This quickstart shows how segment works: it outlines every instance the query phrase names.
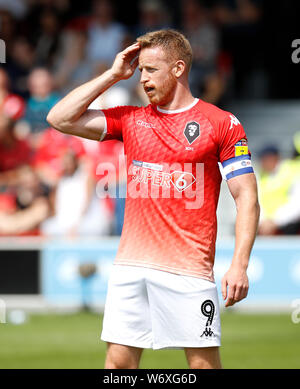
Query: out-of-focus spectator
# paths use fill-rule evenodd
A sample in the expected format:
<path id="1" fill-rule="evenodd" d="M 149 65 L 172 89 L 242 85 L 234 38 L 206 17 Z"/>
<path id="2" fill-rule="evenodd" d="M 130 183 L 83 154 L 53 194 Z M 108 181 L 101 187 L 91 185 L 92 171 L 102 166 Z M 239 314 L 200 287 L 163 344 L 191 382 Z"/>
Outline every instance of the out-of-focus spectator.
<path id="1" fill-rule="evenodd" d="M 210 20 L 209 12 L 198 0 L 182 0 L 182 6 L 183 28 L 191 44 L 193 51 L 193 59 L 195 63 L 208 68 L 208 70 L 214 71 L 216 66 L 216 62 L 219 51 L 219 40 L 220 38 L 217 29 Z"/>
<path id="2" fill-rule="evenodd" d="M 11 13 L 15 18 L 21 18 L 25 16 L 27 9 L 27 2 L 25 2 L 21 0 L 0 0 L 0 10 L 7 11 Z"/>
<path id="3" fill-rule="evenodd" d="M 21 140 L 16 137 L 14 131 L 14 120 L 6 114 L 2 112 L 0 115 L 0 187 L 2 187 L 2 192 L 7 186 L 14 185 L 18 180 L 20 175 L 19 168 L 23 165 L 29 163 L 31 156 L 31 149 L 29 145 L 25 140 Z"/>
<path id="4" fill-rule="evenodd" d="M 33 14 L 36 18 L 36 15 L 41 13 L 42 10 L 47 9 L 51 7 L 56 10 L 62 19 L 65 19 L 65 15 L 71 12 L 71 0 L 27 0 L 28 3 L 30 3 L 30 14 Z"/>
<path id="5" fill-rule="evenodd" d="M 265 90 L 265 78 L 262 72 L 263 61 L 262 60 L 263 46 L 260 37 L 261 33 L 262 7 L 262 0 L 217 0 L 214 10 L 215 18 L 221 29 L 222 39 L 222 48 L 231 56 L 234 70 L 234 88 L 236 97 L 250 97 L 264 96 Z"/>
<path id="6" fill-rule="evenodd" d="M 88 156 L 92 162 L 92 168 L 95 174 L 95 179 L 97 183 L 97 193 L 101 195 L 107 208 L 113 216 L 112 225 L 112 235 L 121 235 L 124 218 L 126 190 L 126 163 L 124 153 L 124 148 L 123 143 L 115 140 L 104 142 L 95 142 L 84 138 L 82 141 Z M 110 108 L 116 105 L 128 105 L 131 100 L 134 87 L 138 88 L 135 83 L 139 81 L 136 78 L 133 84 L 126 88 L 126 81 L 117 86 L 111 88 L 100 96 L 90 105 L 90 109 Z M 107 181 L 100 176 L 107 172 Z M 106 185 L 110 188 L 107 192 L 104 187 Z M 101 180 L 105 185 L 101 185 Z M 113 196 L 110 195 L 113 191 Z"/>
<path id="7" fill-rule="evenodd" d="M 113 212 L 112 234 L 117 235 L 121 235 L 124 217 L 126 190 L 126 167 L 123 143 L 118 141 L 113 140 L 105 142 L 96 143 L 86 139 L 83 142 L 89 156 L 93 162 L 93 169 L 97 183 L 97 188 L 106 201 L 106 205 Z M 126 81 L 111 88 L 100 96 L 90 105 L 90 109 L 110 108 L 116 105 L 128 105 L 131 99 L 134 87 L 137 87 L 138 79 L 135 77 L 129 88 L 126 88 Z M 109 189 L 106 196 L 105 188 L 101 185 L 99 180 L 106 169 L 108 180 L 104 179 L 104 183 L 108 185 Z M 114 196 L 110 196 L 113 191 Z M 110 181 L 109 177 L 113 178 Z"/>
<path id="8" fill-rule="evenodd" d="M 94 71 L 94 65 L 88 59 L 86 55 L 87 34 L 83 31 L 74 31 L 71 30 L 64 32 L 64 45 L 65 49 L 63 54 L 57 62 L 56 64 L 54 73 L 55 85 L 62 93 L 64 95 L 78 86 L 91 79 Z"/>
<path id="9" fill-rule="evenodd" d="M 0 171 L 1 173 L 10 171 L 15 169 L 21 165 L 29 162 L 30 154 L 30 148 L 27 142 L 16 138 L 14 132 L 14 123 L 12 119 L 2 113 L 0 116 Z"/>
<path id="10" fill-rule="evenodd" d="M 205 101 L 216 104 L 220 99 L 224 91 L 225 81 L 218 72 L 217 63 L 219 51 L 219 35 L 217 29 L 210 20 L 208 11 L 198 0 L 182 0 L 181 4 L 182 10 L 182 23 L 183 31 L 189 40 L 193 50 L 193 62 L 190 74 L 190 80 L 194 95 L 202 97 Z"/>
<path id="11" fill-rule="evenodd" d="M 136 36 L 142 35 L 148 32 L 171 27 L 170 14 L 170 10 L 168 13 L 163 3 L 159 0 L 143 0 L 139 2 L 139 20 L 138 24 L 135 28 L 134 32 Z"/>
<path id="12" fill-rule="evenodd" d="M 5 68 L 9 75 L 11 82 L 11 90 L 26 99 L 29 98 L 28 86 L 27 82 L 27 78 L 34 65 L 35 59 L 35 52 L 34 48 L 27 38 L 23 36 L 19 36 L 13 41 L 12 49 Z"/>
<path id="13" fill-rule="evenodd" d="M 12 44 L 14 40 L 16 32 L 16 22 L 12 14 L 8 11 L 0 8 L 0 36 L 3 41 L 4 41 L 6 46 L 7 54 L 9 54 L 11 50 Z"/>
<path id="14" fill-rule="evenodd" d="M 258 232 L 262 235 L 287 234 L 296 234 L 300 232 L 300 160 L 298 157 L 282 160 L 278 148 L 274 146 L 268 146 L 260 152 L 260 171 L 258 177 L 258 182 L 261 210 L 261 218 Z M 298 151 L 300 152 L 300 146 Z"/>
<path id="15" fill-rule="evenodd" d="M 69 136 L 62 133 L 51 128 L 47 128 L 41 135 L 34 155 L 33 162 L 34 167 L 42 181 L 53 187 L 57 185 L 59 180 L 63 173 L 61 161 L 62 155 L 68 150 L 72 150 L 78 158 L 84 157 L 86 153 L 81 139 L 74 136 Z M 91 143 L 97 145 L 96 141 Z"/>
<path id="16" fill-rule="evenodd" d="M 37 134 L 41 133 L 45 129 L 49 127 L 49 126 L 46 120 L 46 117 L 49 111 L 56 103 L 59 99 L 59 95 L 53 91 L 53 77 L 47 69 L 43 68 L 36 68 L 31 72 L 28 80 L 28 84 L 30 93 L 30 97 L 27 103 L 25 117 L 26 122 L 29 124 L 31 134 Z"/>
<path id="17" fill-rule="evenodd" d="M 123 40 L 125 36 L 125 29 L 123 25 L 114 20 L 114 10 L 112 1 L 106 0 L 93 0 L 92 13 L 92 20 L 89 25 L 87 32 L 88 36 L 87 51 L 87 57 L 90 61 L 103 63 L 103 68 L 110 66 L 116 55 L 121 49 Z"/>
<path id="18" fill-rule="evenodd" d="M 69 19 L 73 14 L 73 10 L 76 10 L 76 4 L 73 3 L 71 8 L 71 0 L 39 0 L 37 1 L 31 1 L 28 11 L 24 20 L 25 26 L 26 36 L 35 44 L 40 35 L 44 34 L 44 33 L 52 35 L 55 30 L 55 35 L 57 35 L 57 21 L 59 26 L 63 28 L 67 23 Z M 43 17 L 51 13 L 54 17 L 54 18 L 47 18 L 47 20 Z M 53 22 L 55 17 L 56 21 L 53 24 Z"/>
<path id="19" fill-rule="evenodd" d="M 126 159 L 124 153 L 124 146 L 122 142 L 114 140 L 112 140 L 105 142 L 96 142 L 85 139 L 84 144 L 88 156 L 92 162 L 92 169 L 94 173 L 94 178 L 96 182 L 96 189 L 98 197 L 104 200 L 104 204 L 110 212 L 113 220 L 112 227 L 112 234 L 116 235 L 120 235 L 123 227 L 125 204 L 126 190 L 126 182 L 127 178 L 126 169 Z"/>
<path id="20" fill-rule="evenodd" d="M 49 200 L 50 192 L 48 187 L 41 183 L 35 172 L 31 167 L 27 165 L 20 168 L 19 180 L 15 191 L 15 208 L 13 209 L 0 210 L 0 235 L 39 235 L 39 225 L 51 214 L 50 198 Z"/>
<path id="21" fill-rule="evenodd" d="M 15 128 L 15 123 L 23 114 L 25 106 L 23 99 L 9 92 L 9 80 L 6 72 L 0 68 L 0 210 L 7 210 L 14 209 L 14 198 L 10 190 L 11 187 L 17 183 L 20 176 L 19 170 L 21 166 L 29 162 L 31 158 L 31 150 L 29 145 L 25 140 L 21 140 L 16 137 Z"/>
<path id="22" fill-rule="evenodd" d="M 229 26 L 240 28 L 244 25 L 251 25 L 257 23 L 261 16 L 261 11 L 260 7 L 262 4 L 262 0 L 217 0 L 215 9 L 216 15 L 219 21 L 223 24 Z"/>
<path id="23" fill-rule="evenodd" d="M 0 113 L 3 113 L 10 118 L 15 121 L 21 119 L 24 114 L 25 108 L 25 104 L 23 99 L 19 96 L 10 92 L 10 81 L 8 77 L 7 72 L 2 68 L 0 68 Z"/>
<path id="24" fill-rule="evenodd" d="M 39 16 L 39 30 L 36 37 L 35 42 L 35 47 L 36 57 L 35 55 L 36 66 L 44 66 L 49 68 L 52 66 L 55 59 L 55 55 L 57 52 L 60 40 L 60 20 L 58 15 L 54 8 L 45 8 Z"/>
<path id="25" fill-rule="evenodd" d="M 84 165 L 80 165 L 77 157 L 73 151 L 67 151 L 62 160 L 64 173 L 57 186 L 54 197 L 54 216 L 43 223 L 42 230 L 45 235 L 52 236 L 83 236 L 87 235 L 96 236 L 108 234 L 111 228 L 110 223 L 109 213 L 103 202 L 98 199 L 95 192 L 95 184 L 94 175 Z"/>

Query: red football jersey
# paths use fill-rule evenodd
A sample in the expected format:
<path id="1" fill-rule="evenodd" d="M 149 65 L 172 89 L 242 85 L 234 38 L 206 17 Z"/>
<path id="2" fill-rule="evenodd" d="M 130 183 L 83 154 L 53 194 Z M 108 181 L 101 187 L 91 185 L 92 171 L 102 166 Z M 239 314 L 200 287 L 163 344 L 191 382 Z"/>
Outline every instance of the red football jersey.
<path id="1" fill-rule="evenodd" d="M 114 139 L 123 140 L 125 153 L 127 160 L 127 193 L 123 231 L 115 263 L 153 268 L 178 274 L 198 277 L 214 281 L 213 269 L 217 228 L 216 212 L 220 188 L 221 178 L 218 162 L 223 163 L 227 179 L 240 174 L 253 172 L 245 133 L 242 126 L 235 116 L 201 100 L 195 99 L 194 103 L 184 109 L 167 111 L 152 105 L 145 107 L 126 106 L 103 110 L 106 118 L 105 140 Z"/>

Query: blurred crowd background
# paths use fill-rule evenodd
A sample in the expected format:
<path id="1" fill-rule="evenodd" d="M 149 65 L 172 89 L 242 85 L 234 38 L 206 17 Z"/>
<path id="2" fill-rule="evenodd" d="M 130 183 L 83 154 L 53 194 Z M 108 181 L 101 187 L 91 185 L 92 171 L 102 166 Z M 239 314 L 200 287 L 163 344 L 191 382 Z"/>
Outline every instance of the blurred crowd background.
<path id="1" fill-rule="evenodd" d="M 262 0 L 143 0 L 128 2 L 105 0 L 88 0 L 81 2 L 66 0 L 0 0 L 0 37 L 6 45 L 6 62 L 0 65 L 0 236 L 23 235 L 64 236 L 88 236 L 117 235 L 121 234 L 124 212 L 125 175 L 122 143 L 117 141 L 95 142 L 64 135 L 49 127 L 46 117 L 52 106 L 69 91 L 109 68 L 116 54 L 134 41 L 136 37 L 148 31 L 163 28 L 176 28 L 185 33 L 192 45 L 194 57 L 190 79 L 193 95 L 228 110 L 233 101 L 240 101 L 300 98 L 300 88 L 296 68 L 291 62 L 291 41 L 297 37 L 297 15 L 295 2 L 266 2 Z M 262 215 L 259 231 L 261 235 L 296 234 L 300 232 L 300 136 L 295 129 L 291 142 L 290 157 L 281 158 L 279 145 L 267 143 L 257 150 L 258 174 Z M 118 83 L 92 104 L 94 109 L 126 104 L 147 105 L 146 97 L 139 84 L 139 75 L 137 71 L 131 79 Z M 290 28 L 284 32 L 278 28 L 287 15 Z"/>

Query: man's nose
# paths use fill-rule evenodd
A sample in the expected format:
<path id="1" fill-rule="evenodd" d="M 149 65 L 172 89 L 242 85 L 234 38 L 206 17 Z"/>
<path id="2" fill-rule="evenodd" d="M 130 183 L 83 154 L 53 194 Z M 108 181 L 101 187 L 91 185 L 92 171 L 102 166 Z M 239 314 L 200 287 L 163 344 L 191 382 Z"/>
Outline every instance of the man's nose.
<path id="1" fill-rule="evenodd" d="M 141 72 L 140 83 L 144 84 L 145 82 L 149 81 L 149 77 L 147 73 L 147 71 L 146 73 L 143 69 Z"/>

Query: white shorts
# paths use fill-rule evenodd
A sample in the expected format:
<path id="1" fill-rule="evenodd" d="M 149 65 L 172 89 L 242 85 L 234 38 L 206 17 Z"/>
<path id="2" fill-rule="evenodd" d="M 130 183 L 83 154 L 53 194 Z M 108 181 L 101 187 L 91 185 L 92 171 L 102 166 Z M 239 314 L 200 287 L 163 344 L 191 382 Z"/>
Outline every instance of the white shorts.
<path id="1" fill-rule="evenodd" d="M 182 276 L 158 270 L 141 267 L 118 265 L 114 265 L 108 286 L 101 339 L 107 342 L 142 348 L 151 348 L 155 349 L 170 348 L 203 347 L 216 347 L 220 346 L 221 333 L 219 304 L 216 285 L 212 282 L 206 280 L 188 276 Z"/>

